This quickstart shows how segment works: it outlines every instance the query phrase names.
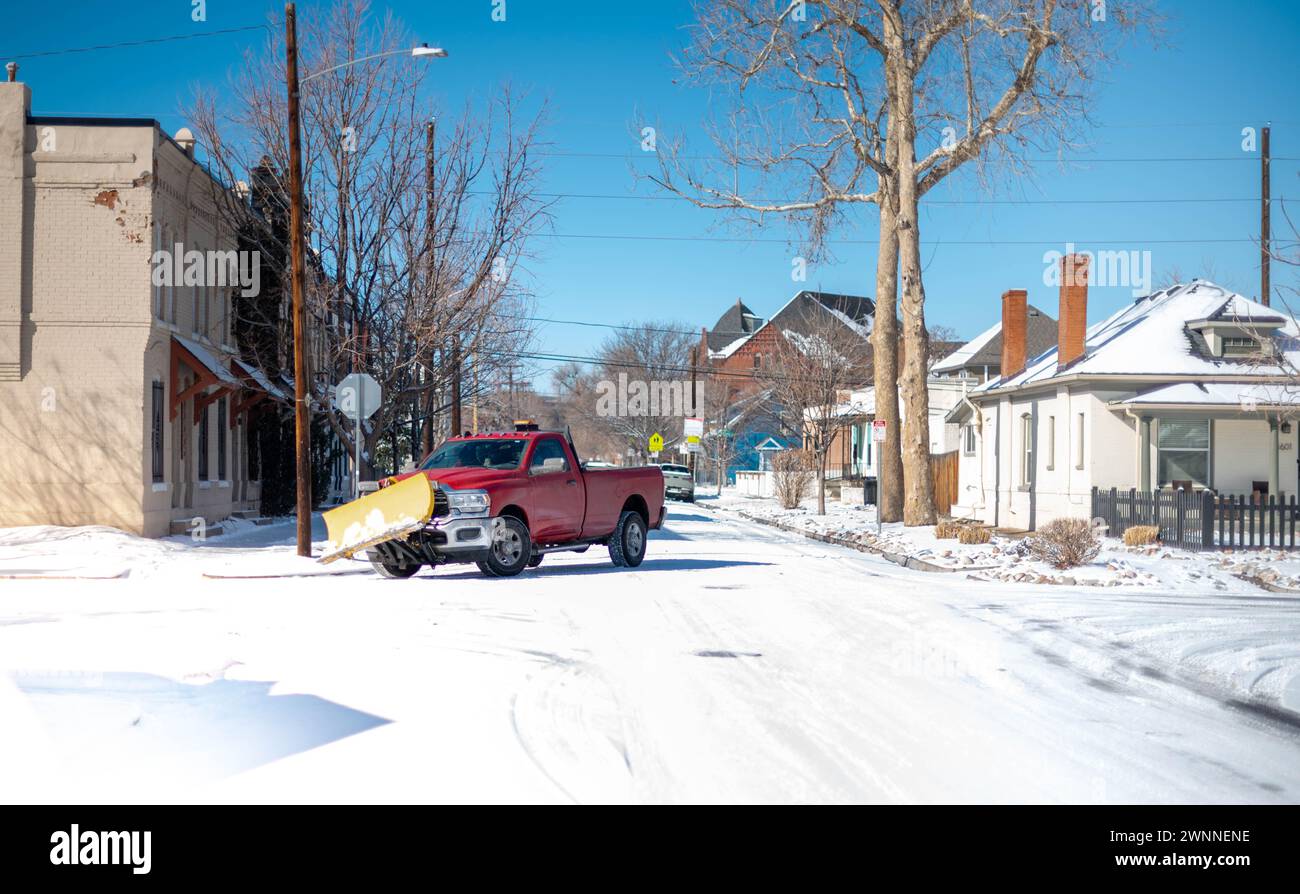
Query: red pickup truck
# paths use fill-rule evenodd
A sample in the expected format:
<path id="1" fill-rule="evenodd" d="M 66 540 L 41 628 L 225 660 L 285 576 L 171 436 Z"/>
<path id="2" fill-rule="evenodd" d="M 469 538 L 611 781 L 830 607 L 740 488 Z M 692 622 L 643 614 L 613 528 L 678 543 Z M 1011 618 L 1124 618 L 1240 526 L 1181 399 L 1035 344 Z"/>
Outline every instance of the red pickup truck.
<path id="1" fill-rule="evenodd" d="M 427 525 L 405 538 L 380 543 L 367 550 L 371 563 L 384 577 L 412 577 L 424 565 L 475 562 L 484 574 L 495 577 L 513 576 L 540 563 L 547 552 L 584 551 L 593 545 L 606 545 L 615 566 L 636 567 L 645 556 L 648 530 L 661 528 L 664 520 L 664 478 L 658 466 L 584 470 L 567 433 L 527 430 L 514 432 L 471 435 L 449 439 L 426 458 L 417 471 L 387 479 L 381 487 L 418 474 L 427 476 L 435 486 L 433 514 Z"/>

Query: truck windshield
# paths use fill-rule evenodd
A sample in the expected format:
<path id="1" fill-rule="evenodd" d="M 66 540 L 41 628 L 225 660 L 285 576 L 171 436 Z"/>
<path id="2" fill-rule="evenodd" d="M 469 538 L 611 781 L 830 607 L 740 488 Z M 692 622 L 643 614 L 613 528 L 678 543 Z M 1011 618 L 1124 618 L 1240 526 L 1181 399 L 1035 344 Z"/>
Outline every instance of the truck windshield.
<path id="1" fill-rule="evenodd" d="M 497 469 L 514 469 L 519 468 L 528 439 L 513 439 L 502 439 L 453 441 L 442 444 L 420 467 L 425 470 L 470 467 Z"/>

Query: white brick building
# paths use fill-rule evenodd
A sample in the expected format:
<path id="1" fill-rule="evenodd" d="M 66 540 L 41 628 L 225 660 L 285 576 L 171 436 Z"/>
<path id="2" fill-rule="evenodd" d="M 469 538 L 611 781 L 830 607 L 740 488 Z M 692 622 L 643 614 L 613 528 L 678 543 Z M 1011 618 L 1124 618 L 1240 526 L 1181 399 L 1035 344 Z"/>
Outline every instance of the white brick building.
<path id="1" fill-rule="evenodd" d="M 188 250 L 234 251 L 236 241 L 215 211 L 211 197 L 220 186 L 152 119 L 89 119 L 31 116 L 29 88 L 13 80 L 0 84 L 0 493 L 0 526 L 26 524 L 106 524 L 154 537 L 199 515 L 212 522 L 258 502 L 258 483 L 249 480 L 245 425 L 261 399 L 283 396 L 265 378 L 236 361 L 231 325 L 232 288 L 207 284 L 154 286 L 152 273 L 154 251 L 179 244 Z"/>

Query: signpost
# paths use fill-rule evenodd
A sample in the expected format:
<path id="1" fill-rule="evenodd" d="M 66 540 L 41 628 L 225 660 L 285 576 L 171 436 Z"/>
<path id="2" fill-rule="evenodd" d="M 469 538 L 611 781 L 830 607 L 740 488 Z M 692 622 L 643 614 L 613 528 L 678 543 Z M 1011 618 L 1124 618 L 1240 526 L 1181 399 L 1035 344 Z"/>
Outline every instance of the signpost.
<path id="1" fill-rule="evenodd" d="M 877 462 L 878 471 L 877 478 L 876 510 L 877 514 L 877 533 L 879 538 L 882 530 L 882 517 L 881 508 L 883 500 L 883 476 L 878 473 L 882 464 Z M 874 444 L 879 445 L 883 444 L 886 438 L 887 425 L 885 421 L 877 419 L 872 422 L 872 440 Z M 876 451 L 876 457 L 880 456 L 880 449 L 878 445 Z"/>
<path id="2" fill-rule="evenodd" d="M 664 443 L 662 435 L 657 432 L 650 437 L 648 446 L 651 454 L 657 454 L 663 450 Z"/>
<path id="3" fill-rule="evenodd" d="M 342 412 L 352 416 L 354 423 L 354 444 L 355 448 L 354 469 L 354 499 L 359 497 L 361 458 L 361 451 L 364 440 L 361 424 L 378 410 L 382 399 L 382 389 L 378 382 L 367 373 L 351 373 L 335 386 L 334 402 L 337 408 Z"/>

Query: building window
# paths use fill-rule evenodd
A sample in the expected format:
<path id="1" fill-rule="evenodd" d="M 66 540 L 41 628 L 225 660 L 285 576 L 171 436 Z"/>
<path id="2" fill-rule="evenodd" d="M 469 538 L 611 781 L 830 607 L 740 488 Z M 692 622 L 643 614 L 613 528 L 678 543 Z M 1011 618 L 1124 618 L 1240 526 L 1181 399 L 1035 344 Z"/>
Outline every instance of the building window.
<path id="1" fill-rule="evenodd" d="M 197 453 L 198 463 L 198 481 L 209 481 L 209 408 L 205 406 L 201 412 L 198 428 L 198 449 Z"/>
<path id="2" fill-rule="evenodd" d="M 1074 442 L 1075 468 L 1081 471 L 1084 467 L 1084 448 L 1085 426 L 1085 413 L 1078 413 L 1076 416 L 1076 428 Z"/>
<path id="3" fill-rule="evenodd" d="M 1034 467 L 1033 448 L 1033 419 L 1031 414 L 1026 413 L 1021 416 L 1021 459 L 1020 480 L 1022 485 L 1027 486 L 1032 484 Z"/>
<path id="4" fill-rule="evenodd" d="M 762 368 L 762 353 L 755 353 L 753 356 L 753 368 L 758 369 Z"/>
<path id="5" fill-rule="evenodd" d="M 968 424 L 963 427 L 963 447 L 965 455 L 974 455 L 976 451 L 976 430 L 974 424 Z"/>
<path id="6" fill-rule="evenodd" d="M 151 414 L 151 464 L 152 482 L 159 483 L 164 480 L 164 442 L 163 419 L 165 396 L 163 382 L 152 382 Z"/>
<path id="7" fill-rule="evenodd" d="M 1055 416 L 1049 416 L 1048 421 L 1046 466 L 1047 470 L 1054 470 L 1055 464 Z"/>
<path id="8" fill-rule="evenodd" d="M 154 220 L 151 229 L 154 255 L 151 264 L 150 276 L 151 282 L 153 314 L 159 320 L 163 319 L 163 313 L 162 298 L 163 294 L 162 287 L 157 284 L 157 279 L 159 252 L 161 248 L 162 236 L 160 225 Z"/>
<path id="9" fill-rule="evenodd" d="M 1171 485 L 1189 482 L 1194 485 L 1207 486 L 1208 478 L 1210 436 L 1208 419 L 1183 421 L 1159 420 L 1157 442 L 1159 486 Z"/>
<path id="10" fill-rule="evenodd" d="M 223 397 L 217 400 L 217 478 L 221 481 L 227 480 L 227 399 Z"/>
<path id="11" fill-rule="evenodd" d="M 1222 356 L 1247 356 L 1259 353 L 1261 349 L 1260 343 L 1257 339 L 1249 337 L 1223 337 L 1222 342 Z"/>

